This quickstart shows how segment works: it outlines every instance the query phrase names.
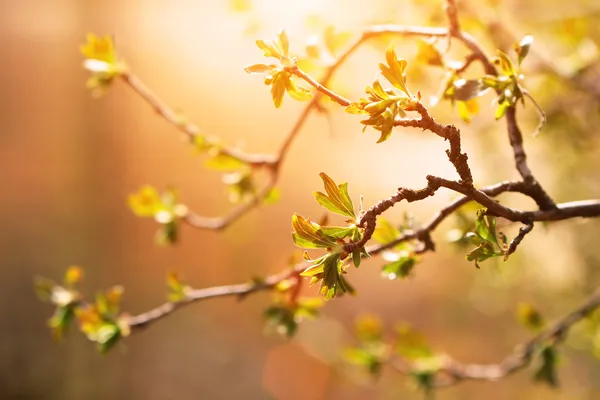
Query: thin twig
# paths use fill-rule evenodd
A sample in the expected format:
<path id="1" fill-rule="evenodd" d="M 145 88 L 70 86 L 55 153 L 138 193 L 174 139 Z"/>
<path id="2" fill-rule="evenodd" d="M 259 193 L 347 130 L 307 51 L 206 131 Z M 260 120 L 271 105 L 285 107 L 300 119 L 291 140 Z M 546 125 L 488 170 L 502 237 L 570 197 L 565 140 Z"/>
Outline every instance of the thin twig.
<path id="1" fill-rule="evenodd" d="M 593 294 L 579 307 L 558 321 L 549 328 L 543 331 L 528 341 L 517 347 L 516 352 L 506 357 L 500 362 L 496 364 L 463 364 L 448 357 L 439 372 L 447 378 L 439 377 L 433 382 L 434 386 L 439 388 L 451 386 L 463 380 L 482 380 L 495 381 L 514 373 L 528 366 L 533 359 L 539 346 L 547 342 L 552 345 L 564 340 L 572 326 L 600 307 L 600 289 Z"/>
<path id="2" fill-rule="evenodd" d="M 129 86 L 143 99 L 162 117 L 168 122 L 187 135 L 190 140 L 193 140 L 196 136 L 201 135 L 200 129 L 195 125 L 184 120 L 152 91 L 135 75 L 129 71 L 120 75 L 124 82 Z M 243 152 L 238 149 L 231 147 L 221 146 L 220 152 L 236 159 L 253 167 L 270 167 L 275 161 L 274 156 L 270 155 L 254 154 L 248 154 Z"/>
<path id="3" fill-rule="evenodd" d="M 320 92 L 327 96 L 334 101 L 342 106 L 346 107 L 350 105 L 351 101 L 336 93 L 326 87 L 322 84 L 318 82 L 299 68 L 298 65 L 291 65 L 293 66 L 286 67 L 285 70 L 290 73 L 297 76 L 305 81 L 315 88 Z"/>
<path id="4" fill-rule="evenodd" d="M 506 261 L 510 255 L 514 253 L 519 245 L 526 235 L 532 231 L 534 226 L 533 222 L 528 222 L 525 226 L 521 227 L 518 234 L 511 242 L 505 254 L 504 259 Z"/>
<path id="5" fill-rule="evenodd" d="M 546 114 L 533 97 L 528 91 L 524 90 L 522 91 L 524 96 L 530 99 L 530 100 L 533 104 L 537 112 L 540 119 L 540 120 L 533 133 L 532 136 L 535 137 L 541 132 L 541 130 L 545 125 L 547 121 L 547 119 Z"/>

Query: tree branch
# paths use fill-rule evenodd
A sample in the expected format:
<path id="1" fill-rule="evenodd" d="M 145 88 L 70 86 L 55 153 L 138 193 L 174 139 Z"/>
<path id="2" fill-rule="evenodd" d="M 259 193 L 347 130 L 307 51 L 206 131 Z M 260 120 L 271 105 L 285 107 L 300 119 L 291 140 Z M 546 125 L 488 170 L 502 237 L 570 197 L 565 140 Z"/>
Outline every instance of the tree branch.
<path id="1" fill-rule="evenodd" d="M 266 278 L 260 281 L 241 284 L 220 286 L 201 289 L 190 290 L 186 298 L 182 301 L 177 303 L 167 302 L 145 313 L 130 317 L 129 322 L 132 328 L 140 328 L 167 316 L 181 307 L 199 301 L 212 298 L 237 296 L 241 298 L 258 292 L 271 290 L 278 283 L 288 278 L 295 273 L 301 272 L 307 268 L 307 263 L 301 262 L 291 268 Z M 427 224 L 415 231 L 404 231 L 401 237 L 389 243 L 371 246 L 366 251 L 371 255 L 376 255 L 401 243 L 413 240 L 419 240 L 426 243 L 432 232 L 438 227 L 440 223 L 462 206 L 473 200 L 467 196 L 461 196 L 437 212 Z M 587 200 L 583 201 L 560 204 L 555 209 L 547 211 L 516 211 L 526 219 L 534 221 L 553 221 L 578 217 L 600 217 L 600 200 Z M 438 178 L 430 177 L 428 186 L 420 190 L 400 189 L 398 193 L 390 199 L 382 201 L 372 208 L 373 213 L 384 211 L 398 202 L 394 197 L 402 197 L 408 201 L 415 201 L 423 199 L 431 195 L 442 185 L 438 186 Z M 525 194 L 526 190 L 523 182 L 513 181 L 506 181 L 498 184 L 482 188 L 479 192 L 485 195 L 494 197 L 506 192 L 515 192 Z M 423 252 L 435 250 L 433 244 L 424 246 Z M 441 180 L 444 184 L 451 181 Z M 347 246 L 356 244 L 350 242 Z M 365 223 L 368 227 L 373 225 Z"/>
<path id="2" fill-rule="evenodd" d="M 547 342 L 551 345 L 563 341 L 572 326 L 600 307 L 600 288 L 588 298 L 583 304 L 550 327 L 516 348 L 516 352 L 506 357 L 500 362 L 496 364 L 467 364 L 456 361 L 448 357 L 444 361 L 443 366 L 436 372 L 432 386 L 438 388 L 448 387 L 465 380 L 482 380 L 495 381 L 514 373 L 528 366 L 533 359 L 539 346 Z M 410 374 L 415 367 L 403 362 L 392 362 L 392 367 L 403 374 Z"/>

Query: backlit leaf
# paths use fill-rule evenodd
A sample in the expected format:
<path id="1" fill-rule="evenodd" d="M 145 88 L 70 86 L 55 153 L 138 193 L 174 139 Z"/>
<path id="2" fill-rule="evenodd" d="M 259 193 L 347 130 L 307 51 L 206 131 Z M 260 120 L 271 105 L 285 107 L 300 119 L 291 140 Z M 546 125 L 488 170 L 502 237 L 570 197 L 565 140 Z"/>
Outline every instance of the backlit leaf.
<path id="1" fill-rule="evenodd" d="M 323 181 L 326 193 L 319 192 L 315 192 L 315 195 L 317 202 L 332 212 L 346 216 L 356 220 L 356 216 L 353 204 L 348 193 L 347 183 L 343 183 L 338 185 L 327 175 L 324 173 L 320 173 L 320 176 Z"/>
<path id="2" fill-rule="evenodd" d="M 333 247 L 337 244 L 335 239 L 326 236 L 319 225 L 295 213 L 292 218 L 293 238 L 294 242 L 298 247 L 310 249 L 311 248 L 329 248 Z"/>

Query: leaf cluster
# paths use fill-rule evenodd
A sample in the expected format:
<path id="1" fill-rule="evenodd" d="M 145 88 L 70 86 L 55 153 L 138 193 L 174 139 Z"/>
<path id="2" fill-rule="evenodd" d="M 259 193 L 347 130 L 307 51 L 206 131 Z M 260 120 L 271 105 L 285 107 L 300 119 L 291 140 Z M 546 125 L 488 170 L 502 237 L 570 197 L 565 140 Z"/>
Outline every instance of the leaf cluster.
<path id="1" fill-rule="evenodd" d="M 475 222 L 475 231 L 467 233 L 467 236 L 477 247 L 466 254 L 466 260 L 474 262 L 476 267 L 479 268 L 479 263 L 493 257 L 505 256 L 508 249 L 505 235 L 496 231 L 496 217 L 487 214 L 485 210 L 478 210 Z"/>
<path id="2" fill-rule="evenodd" d="M 117 55 L 113 39 L 109 36 L 99 37 L 91 33 L 87 35 L 87 43 L 80 47 L 80 51 L 85 57 L 83 65 L 92 75 L 87 81 L 87 85 L 93 92 L 95 96 L 101 95 L 105 92 L 116 77 L 122 74 L 126 71 L 126 67 L 124 63 Z"/>
<path id="3" fill-rule="evenodd" d="M 377 143 L 381 143 L 389 138 L 397 118 L 402 118 L 406 116 L 406 111 L 410 111 L 414 109 L 415 102 L 418 102 L 418 98 L 413 97 L 406 87 L 406 72 L 407 62 L 403 59 L 398 59 L 393 47 L 391 45 L 386 52 L 386 60 L 387 64 L 380 63 L 379 66 L 383 77 L 391 83 L 393 87 L 388 89 L 383 88 L 379 80 L 375 80 L 372 85 L 365 88 L 368 98 L 362 98 L 358 101 L 351 104 L 346 108 L 346 112 L 353 114 L 358 114 L 369 115 L 368 119 L 360 121 L 364 126 L 363 132 L 369 125 L 382 133 Z"/>
<path id="4" fill-rule="evenodd" d="M 161 225 L 161 229 L 156 234 L 155 239 L 158 244 L 171 244 L 177 242 L 180 220 L 188 214 L 188 208 L 179 202 L 178 192 L 171 188 L 160 194 L 157 189 L 148 185 L 141 187 L 137 193 L 131 194 L 128 198 L 128 204 L 131 209 L 137 216 L 152 218 Z"/>
<path id="5" fill-rule="evenodd" d="M 361 258 L 368 256 L 364 247 L 354 250 L 351 254 L 347 254 L 344 249 L 347 239 L 353 242 L 360 241 L 364 230 L 356 225 L 357 217 L 353 204 L 348 192 L 347 183 L 337 184 L 324 173 L 320 174 L 324 184 L 325 192 L 314 192 L 317 202 L 331 212 L 347 217 L 348 226 L 323 226 L 295 213 L 292 218 L 293 240 L 297 246 L 306 249 L 326 249 L 328 253 L 316 259 L 311 259 L 305 251 L 304 259 L 313 265 L 300 274 L 311 278 L 310 285 L 321 282 L 320 292 L 324 295 L 325 299 L 331 299 L 340 293 L 350 292 L 354 291 L 343 276 L 346 272 L 347 265 L 345 260 L 350 256 L 356 268 L 360 266 Z"/>
<path id="6" fill-rule="evenodd" d="M 286 33 L 283 29 L 274 41 L 257 40 L 256 45 L 262 50 L 265 57 L 271 57 L 279 60 L 279 64 L 254 64 L 245 67 L 245 71 L 250 74 L 257 74 L 265 76 L 264 83 L 271 86 L 271 94 L 275 107 L 279 108 L 282 104 L 285 93 L 287 92 L 289 96 L 298 101 L 306 101 L 312 97 L 310 90 L 296 84 L 290 72 L 286 71 L 286 67 L 297 64 L 297 59 L 289 56 L 289 41 Z"/>

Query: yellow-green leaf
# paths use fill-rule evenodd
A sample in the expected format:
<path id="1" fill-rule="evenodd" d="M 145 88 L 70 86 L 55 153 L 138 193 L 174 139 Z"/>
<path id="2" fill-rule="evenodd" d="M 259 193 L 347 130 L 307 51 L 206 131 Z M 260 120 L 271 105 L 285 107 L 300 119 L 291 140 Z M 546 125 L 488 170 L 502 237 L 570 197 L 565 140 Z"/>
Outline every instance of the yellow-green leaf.
<path id="1" fill-rule="evenodd" d="M 329 248 L 333 247 L 337 244 L 335 239 L 326 236 L 322 231 L 319 225 L 295 213 L 292 218 L 293 238 L 294 242 L 298 247 L 305 248 Z"/>
<path id="2" fill-rule="evenodd" d="M 355 220 L 356 216 L 352 202 L 348 193 L 347 183 L 343 183 L 338 186 L 331 178 L 324 173 L 320 173 L 320 176 L 323 181 L 326 193 L 326 194 L 319 192 L 315 192 L 315 197 L 320 204 L 331 211 L 351 218 Z"/>

